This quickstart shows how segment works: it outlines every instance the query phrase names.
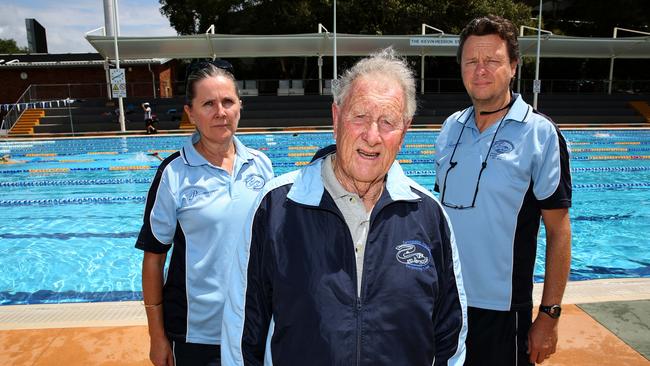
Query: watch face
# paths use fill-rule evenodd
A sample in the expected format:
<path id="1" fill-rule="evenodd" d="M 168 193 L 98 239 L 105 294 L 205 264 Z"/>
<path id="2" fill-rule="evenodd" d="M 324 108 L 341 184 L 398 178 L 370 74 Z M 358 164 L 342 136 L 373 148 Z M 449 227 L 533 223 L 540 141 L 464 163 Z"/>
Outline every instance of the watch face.
<path id="1" fill-rule="evenodd" d="M 558 305 L 553 305 L 551 306 L 540 306 L 540 310 L 544 312 L 550 316 L 551 317 L 555 319 L 559 318 L 561 313 L 561 307 Z"/>
<path id="2" fill-rule="evenodd" d="M 558 306 L 552 306 L 551 308 L 551 312 L 552 316 L 557 317 L 559 317 L 561 310 L 562 309 Z"/>

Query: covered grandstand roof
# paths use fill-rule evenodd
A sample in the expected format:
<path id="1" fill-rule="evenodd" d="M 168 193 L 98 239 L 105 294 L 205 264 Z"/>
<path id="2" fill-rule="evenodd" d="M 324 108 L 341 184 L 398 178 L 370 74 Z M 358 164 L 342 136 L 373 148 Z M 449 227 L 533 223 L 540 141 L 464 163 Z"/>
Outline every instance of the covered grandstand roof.
<path id="1" fill-rule="evenodd" d="M 102 66 L 104 63 L 104 57 L 98 53 L 69 53 L 61 54 L 39 53 L 32 53 L 30 54 L 0 54 L 0 69 L 21 68 L 59 67 L 80 66 Z M 124 61 L 128 65 L 163 64 L 170 60 L 167 58 L 132 58 Z"/>
<path id="2" fill-rule="evenodd" d="M 312 33 L 310 34 L 276 35 L 234 35 L 212 34 L 163 37 L 118 37 L 118 43 L 120 59 L 167 58 L 203 58 L 212 57 L 231 58 L 305 56 L 333 56 L 333 33 Z M 402 55 L 419 56 L 455 56 L 459 37 L 455 35 L 367 35 L 337 34 L 337 56 L 361 56 L 391 45 Z M 619 58 L 642 59 L 650 58 L 650 37 L 600 38 L 543 35 L 541 39 L 541 57 L 576 58 Z M 87 39 L 96 50 L 104 57 L 114 58 L 114 41 L 112 37 L 87 35 Z M 537 40 L 536 36 L 524 36 L 519 38 L 521 52 L 523 56 L 535 56 Z"/>

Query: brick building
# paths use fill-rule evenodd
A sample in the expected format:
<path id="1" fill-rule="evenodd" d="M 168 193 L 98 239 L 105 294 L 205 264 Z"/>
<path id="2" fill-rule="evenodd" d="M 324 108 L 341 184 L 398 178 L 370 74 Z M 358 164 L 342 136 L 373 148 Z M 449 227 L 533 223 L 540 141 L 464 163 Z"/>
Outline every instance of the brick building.
<path id="1" fill-rule="evenodd" d="M 21 95 L 29 88 L 30 100 L 44 100 L 66 98 L 107 98 L 107 62 L 97 53 L 80 53 L 78 54 L 8 54 L 0 55 L 0 79 L 2 86 L 0 90 L 0 104 L 8 104 L 16 102 Z M 156 97 L 172 97 L 174 93 L 173 85 L 176 61 L 169 59 L 142 59 L 120 61 L 120 67 L 126 70 L 127 94 L 131 97 L 153 98 L 155 92 Z M 114 67 L 111 61 L 110 68 Z"/>

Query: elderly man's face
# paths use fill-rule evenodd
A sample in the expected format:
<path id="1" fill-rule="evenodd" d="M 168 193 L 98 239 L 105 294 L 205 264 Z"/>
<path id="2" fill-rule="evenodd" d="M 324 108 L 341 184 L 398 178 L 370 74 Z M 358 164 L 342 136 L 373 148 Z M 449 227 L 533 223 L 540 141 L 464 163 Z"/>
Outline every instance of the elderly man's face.
<path id="1" fill-rule="evenodd" d="M 382 181 L 396 157 L 411 121 L 404 121 L 405 102 L 403 89 L 397 81 L 378 75 L 369 75 L 355 80 L 346 99 L 341 107 L 333 103 L 332 109 L 334 129 L 334 135 L 337 147 L 336 164 L 339 171 L 338 177 L 344 187 L 351 185 L 357 187 L 361 184 L 370 184 Z"/>

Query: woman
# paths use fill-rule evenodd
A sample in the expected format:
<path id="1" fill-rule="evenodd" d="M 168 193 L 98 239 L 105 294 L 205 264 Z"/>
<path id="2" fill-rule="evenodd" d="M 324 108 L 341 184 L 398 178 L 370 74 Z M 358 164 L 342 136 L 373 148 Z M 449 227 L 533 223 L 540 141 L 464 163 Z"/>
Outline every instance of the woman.
<path id="1" fill-rule="evenodd" d="M 236 246 L 244 244 L 240 227 L 260 190 L 273 174 L 270 160 L 262 153 L 245 147 L 234 135 L 240 118 L 241 103 L 233 74 L 210 63 L 191 73 L 187 82 L 185 111 L 196 126 L 197 130 L 183 148 L 162 161 L 149 191 L 144 216 L 144 222 L 136 244 L 137 248 L 144 250 L 142 274 L 143 294 L 150 334 L 150 358 L 154 365 L 220 365 L 221 326 L 224 292 L 227 287 L 229 268 Z M 173 248 L 167 274 L 163 274 L 167 251 Z"/>

